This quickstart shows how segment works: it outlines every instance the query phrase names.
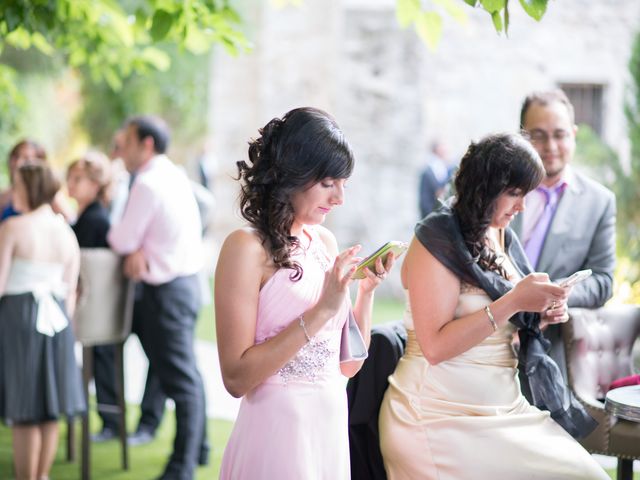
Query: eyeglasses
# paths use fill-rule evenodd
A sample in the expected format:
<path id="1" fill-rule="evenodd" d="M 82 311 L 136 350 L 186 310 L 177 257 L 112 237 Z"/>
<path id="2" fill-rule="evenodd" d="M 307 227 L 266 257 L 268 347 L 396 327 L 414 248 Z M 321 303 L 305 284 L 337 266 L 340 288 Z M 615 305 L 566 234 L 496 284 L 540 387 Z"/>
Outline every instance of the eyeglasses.
<path id="1" fill-rule="evenodd" d="M 546 132 L 542 130 L 534 130 L 527 133 L 532 143 L 537 144 L 545 144 L 549 142 L 552 137 L 556 143 L 561 143 L 567 141 L 571 136 L 571 132 L 567 130 L 555 130 L 551 136 Z"/>

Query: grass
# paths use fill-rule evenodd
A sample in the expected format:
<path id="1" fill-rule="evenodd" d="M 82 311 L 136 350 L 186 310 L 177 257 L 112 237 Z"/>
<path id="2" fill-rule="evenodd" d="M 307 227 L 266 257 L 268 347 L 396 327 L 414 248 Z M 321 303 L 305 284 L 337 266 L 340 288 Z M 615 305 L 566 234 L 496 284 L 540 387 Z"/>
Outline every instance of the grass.
<path id="1" fill-rule="evenodd" d="M 150 480 L 159 476 L 172 450 L 172 443 L 175 430 L 175 422 L 173 412 L 167 412 L 153 442 L 149 444 L 129 448 L 130 467 L 128 471 L 121 470 L 121 451 L 118 441 L 112 441 L 91 445 L 91 478 L 97 480 Z M 213 448 L 210 465 L 197 468 L 196 480 L 210 480 L 218 478 L 222 455 L 232 429 L 233 422 L 211 419 L 208 422 L 209 439 Z M 76 421 L 77 460 L 71 463 L 66 461 L 66 422 L 62 421 L 61 426 L 60 442 L 55 463 L 51 472 L 51 478 L 57 480 L 76 480 L 80 478 L 80 442 L 81 436 L 80 421 Z M 9 428 L 2 425 L 0 429 L 0 479 L 5 480 L 13 478 L 11 436 Z M 127 421 L 130 432 L 135 428 L 139 412 L 138 407 L 132 406 L 128 408 Z M 97 429 L 100 423 L 93 407 L 91 415 L 91 425 Z"/>

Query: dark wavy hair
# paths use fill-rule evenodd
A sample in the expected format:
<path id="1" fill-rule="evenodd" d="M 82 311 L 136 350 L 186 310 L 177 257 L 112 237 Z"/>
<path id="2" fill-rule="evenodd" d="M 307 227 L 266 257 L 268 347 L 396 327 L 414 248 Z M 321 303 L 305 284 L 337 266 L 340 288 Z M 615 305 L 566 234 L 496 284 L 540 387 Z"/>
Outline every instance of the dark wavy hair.
<path id="1" fill-rule="evenodd" d="M 259 130 L 260 137 L 249 142 L 248 156 L 249 162 L 242 161 L 236 162 L 241 183 L 240 204 L 241 214 L 257 231 L 277 267 L 292 269 L 291 280 L 296 281 L 302 278 L 303 270 L 299 263 L 291 259 L 291 255 L 300 245 L 299 240 L 289 233 L 294 220 L 294 213 L 291 201 L 292 194 L 308 188 L 325 178 L 344 179 L 351 175 L 354 163 L 354 157 L 351 149 L 334 119 L 324 111 L 309 107 L 293 109 L 280 118 L 274 118 Z"/>
<path id="2" fill-rule="evenodd" d="M 461 161 L 455 180 L 456 198 L 453 205 L 453 209 L 459 220 L 463 237 L 472 255 L 483 269 L 497 272 L 506 278 L 506 271 L 497 261 L 496 252 L 485 244 L 485 236 L 491 222 L 499 195 L 508 190 L 521 189 L 525 194 L 538 186 L 544 176 L 544 169 L 539 155 L 528 141 L 521 134 L 503 133 L 488 136 L 476 143 L 471 143 Z"/>

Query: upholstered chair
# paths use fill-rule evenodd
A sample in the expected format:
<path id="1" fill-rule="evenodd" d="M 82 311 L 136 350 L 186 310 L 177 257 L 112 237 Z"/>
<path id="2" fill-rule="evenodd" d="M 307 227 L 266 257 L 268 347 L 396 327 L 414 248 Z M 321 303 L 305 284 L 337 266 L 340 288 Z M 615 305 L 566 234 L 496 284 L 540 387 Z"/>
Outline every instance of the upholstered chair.
<path id="1" fill-rule="evenodd" d="M 564 340 L 570 387 L 581 402 L 600 425 L 589 436 L 579 441 L 589 452 L 618 457 L 618 479 L 625 472 L 629 472 L 633 459 L 640 459 L 640 424 L 617 418 L 605 411 L 604 398 L 612 381 L 633 374 L 633 347 L 640 330 L 640 307 L 633 305 L 608 306 L 598 309 L 569 309 L 570 320 L 561 326 Z"/>

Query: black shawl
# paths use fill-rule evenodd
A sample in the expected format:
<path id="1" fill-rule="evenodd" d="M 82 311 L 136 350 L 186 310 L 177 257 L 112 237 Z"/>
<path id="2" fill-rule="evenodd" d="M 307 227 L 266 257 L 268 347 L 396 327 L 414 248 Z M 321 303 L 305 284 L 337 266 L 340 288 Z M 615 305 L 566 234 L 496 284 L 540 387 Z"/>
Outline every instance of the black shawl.
<path id="1" fill-rule="evenodd" d="M 579 438 L 586 436 L 597 426 L 597 422 L 590 416 L 574 397 L 565 384 L 558 366 L 547 354 L 550 344 L 539 329 L 540 314 L 531 312 L 520 312 L 509 319 L 519 329 L 520 347 L 518 360 L 524 371 L 532 398 L 528 399 L 532 404 L 541 409 L 550 411 L 551 417 L 573 436 Z M 416 225 L 415 233 L 417 238 L 431 254 L 463 281 L 476 286 L 485 291 L 492 300 L 496 300 L 513 288 L 513 284 L 495 272 L 483 270 L 472 256 L 463 239 L 458 218 L 450 207 L 442 206 Z M 505 231 L 505 250 L 515 267 L 523 277 L 533 271 L 516 236 L 509 228 Z"/>

